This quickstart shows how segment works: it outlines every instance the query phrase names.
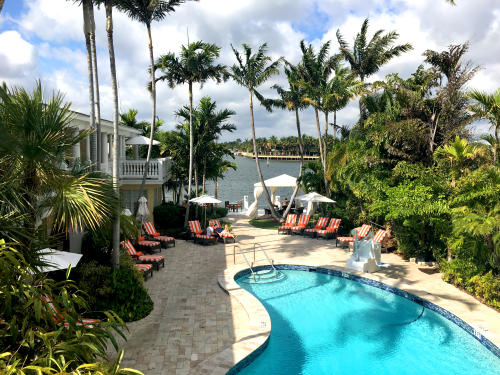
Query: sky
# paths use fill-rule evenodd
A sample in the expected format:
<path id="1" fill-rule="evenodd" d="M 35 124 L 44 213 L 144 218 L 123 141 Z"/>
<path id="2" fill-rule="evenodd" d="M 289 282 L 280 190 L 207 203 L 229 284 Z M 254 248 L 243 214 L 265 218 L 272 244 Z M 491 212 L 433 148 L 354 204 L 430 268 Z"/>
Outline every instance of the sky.
<path id="1" fill-rule="evenodd" d="M 331 54 L 339 52 L 335 32 L 340 29 L 346 40 L 351 44 L 365 17 L 370 18 L 369 37 L 378 29 L 399 32 L 398 43 L 412 43 L 414 50 L 392 60 L 369 80 L 381 80 L 387 74 L 396 72 L 405 79 L 423 63 L 422 53 L 428 49 L 442 51 L 452 44 L 471 43 L 466 58 L 481 68 L 468 87 L 493 93 L 500 85 L 500 0 L 457 0 L 455 8 L 443 0 L 202 0 L 184 3 L 162 21 L 153 24 L 152 31 L 155 57 L 171 52 L 178 53 L 182 44 L 197 40 L 214 43 L 221 47 L 220 64 L 232 65 L 236 62 L 231 47 L 241 48 L 241 44 L 245 43 L 255 48 L 267 41 L 269 55 L 275 59 L 281 56 L 296 64 L 300 58 L 299 42 L 303 39 L 317 47 L 331 39 Z M 30 88 L 40 79 L 48 94 L 53 90 L 59 90 L 72 105 L 73 110 L 85 113 L 89 112 L 87 71 L 82 9 L 71 0 L 6 0 L 0 18 L 0 82 Z M 137 108 L 139 120 L 151 120 L 151 99 L 147 89 L 149 59 L 146 26 L 114 10 L 114 39 L 119 91 L 120 113 Z M 248 91 L 234 82 L 230 81 L 219 85 L 209 82 L 202 88 L 195 84 L 194 95 L 195 104 L 205 95 L 216 101 L 218 109 L 229 108 L 237 113 L 232 119 L 237 128 L 236 132 L 224 136 L 223 140 L 251 138 Z M 104 9 L 96 10 L 96 33 L 102 118 L 112 119 L 112 99 Z M 254 105 L 257 137 L 296 135 L 294 112 L 276 110 L 269 114 L 262 106 Z M 172 130 L 179 121 L 174 112 L 188 102 L 188 90 L 185 84 L 172 89 L 160 82 L 157 88 L 158 115 L 165 123 L 163 130 Z M 338 123 L 351 126 L 356 122 L 359 112 L 357 103 L 353 102 L 338 114 Z M 308 109 L 301 113 L 302 132 L 313 136 L 317 135 L 313 110 Z M 286 86 L 284 76 L 275 76 L 258 90 L 269 98 L 275 94 L 269 87 L 277 83 Z M 471 129 L 476 132 L 488 131 L 486 124 L 474 124 Z"/>

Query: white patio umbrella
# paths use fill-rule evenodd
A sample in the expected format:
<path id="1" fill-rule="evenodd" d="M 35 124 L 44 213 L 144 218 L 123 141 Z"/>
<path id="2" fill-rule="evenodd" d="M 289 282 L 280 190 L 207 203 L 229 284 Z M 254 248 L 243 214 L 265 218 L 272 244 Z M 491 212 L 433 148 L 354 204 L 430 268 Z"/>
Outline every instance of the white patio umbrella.
<path id="1" fill-rule="evenodd" d="M 67 269 L 70 265 L 73 267 L 77 265 L 82 256 L 82 254 L 67 252 L 47 248 L 40 250 L 40 260 L 49 265 L 40 268 L 40 272 L 48 272 Z"/>
<path id="2" fill-rule="evenodd" d="M 316 192 L 310 192 L 312 193 L 305 194 L 298 197 L 297 198 L 297 199 L 308 202 L 307 210 L 307 214 L 312 215 L 313 211 L 314 213 L 314 207 L 315 209 L 314 203 L 322 202 L 325 203 L 333 203 L 337 202 Z"/>
<path id="3" fill-rule="evenodd" d="M 212 204 L 218 204 L 223 202 L 215 198 L 205 194 L 199 197 L 193 198 L 188 201 L 194 203 L 201 205 Z M 205 227 L 206 225 L 206 205 L 205 207 Z"/>
<path id="4" fill-rule="evenodd" d="M 136 136 L 126 140 L 126 145 L 149 145 L 149 138 L 144 136 Z M 157 145 L 161 143 L 160 142 L 156 140 L 153 140 L 153 145 Z"/>
<path id="5" fill-rule="evenodd" d="M 147 204 L 147 199 L 143 196 L 139 198 L 139 206 L 138 208 L 136 217 L 139 222 L 140 220 L 141 226 L 145 223 L 144 222 L 149 216 L 149 210 Z"/>

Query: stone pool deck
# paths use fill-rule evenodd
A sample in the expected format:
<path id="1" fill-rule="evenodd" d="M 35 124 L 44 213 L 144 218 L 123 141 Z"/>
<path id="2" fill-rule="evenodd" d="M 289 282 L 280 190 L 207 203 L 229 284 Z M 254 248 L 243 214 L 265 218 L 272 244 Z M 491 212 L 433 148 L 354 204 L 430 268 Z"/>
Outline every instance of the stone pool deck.
<path id="1" fill-rule="evenodd" d="M 241 255 L 236 255 L 236 264 L 233 264 L 233 244 L 206 246 L 195 245 L 191 242 L 177 241 L 177 247 L 162 251 L 166 259 L 166 266 L 145 283 L 155 305 L 151 314 L 143 320 L 129 324 L 128 341 L 120 343 L 125 350 L 122 367 L 132 367 L 150 375 L 225 374 L 232 365 L 264 342 L 269 332 L 270 323 L 268 315 L 257 300 L 231 283 L 231 277 L 237 270 L 247 268 Z M 367 277 L 404 290 L 426 299 L 450 311 L 474 327 L 496 345 L 500 347 L 500 314 L 453 286 L 442 281 L 439 273 L 429 275 L 419 270 L 416 264 L 403 261 L 400 257 L 393 254 L 382 254 L 382 261 L 391 265 L 372 274 L 362 274 Z M 297 264 L 330 268 L 342 270 L 350 254 L 347 250 L 335 247 L 335 242 L 293 236 L 277 235 L 275 230 L 258 229 L 250 226 L 244 217 L 232 216 L 233 230 L 238 236 L 238 243 L 244 251 L 251 251 L 255 242 L 260 243 L 276 264 Z M 256 252 L 256 264 L 266 264 L 263 253 Z M 228 290 L 229 295 L 220 287 L 219 282 Z M 110 352 L 111 359 L 117 354 Z"/>

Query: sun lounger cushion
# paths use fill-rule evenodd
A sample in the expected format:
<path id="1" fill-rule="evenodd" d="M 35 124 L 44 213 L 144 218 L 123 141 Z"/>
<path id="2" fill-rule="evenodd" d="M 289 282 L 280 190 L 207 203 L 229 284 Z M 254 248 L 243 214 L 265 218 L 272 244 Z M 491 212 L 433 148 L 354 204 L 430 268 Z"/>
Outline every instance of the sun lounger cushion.
<path id="1" fill-rule="evenodd" d="M 379 243 L 383 241 L 384 239 L 388 234 L 388 232 L 384 230 L 380 229 L 376 234 L 373 239 L 373 242 Z"/>
<path id="2" fill-rule="evenodd" d="M 196 238 L 201 239 L 214 239 L 214 237 L 206 235 L 196 235 Z"/>
<path id="3" fill-rule="evenodd" d="M 63 323 L 65 328 L 65 329 L 69 329 L 70 325 L 69 323 L 65 321 L 64 314 L 57 310 L 55 306 L 51 297 L 46 295 L 41 298 L 48 306 L 52 315 L 52 320 L 57 323 Z M 92 329 L 95 325 L 101 321 L 98 319 L 85 318 L 79 317 L 79 319 L 76 323 L 76 326 L 81 326 Z"/>
<path id="4" fill-rule="evenodd" d="M 202 231 L 201 226 L 198 220 L 194 220 L 196 221 L 189 221 L 189 223 L 190 231 L 194 234 L 200 234 L 204 231 Z"/>
<path id="5" fill-rule="evenodd" d="M 213 219 L 209 220 L 209 226 L 213 226 L 212 227 L 216 226 L 218 227 L 222 227 L 220 221 L 217 219 Z"/>

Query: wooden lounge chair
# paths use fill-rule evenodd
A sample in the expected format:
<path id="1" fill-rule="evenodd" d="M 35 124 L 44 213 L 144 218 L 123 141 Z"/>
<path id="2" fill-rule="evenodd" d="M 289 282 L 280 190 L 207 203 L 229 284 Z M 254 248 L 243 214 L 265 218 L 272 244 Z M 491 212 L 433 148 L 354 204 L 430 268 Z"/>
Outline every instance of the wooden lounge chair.
<path id="1" fill-rule="evenodd" d="M 164 256 L 156 254 L 154 255 L 144 255 L 136 250 L 130 241 L 126 240 L 121 242 L 121 246 L 124 247 L 132 258 L 134 260 L 139 263 L 152 264 L 157 271 L 159 271 L 159 267 L 161 264 L 163 268 L 165 265 Z"/>
<path id="2" fill-rule="evenodd" d="M 195 221 L 189 221 L 189 225 L 191 234 L 191 238 L 193 239 L 194 243 L 199 243 L 203 245 L 210 244 L 215 244 L 216 242 L 216 238 L 212 236 L 203 235 L 203 230 L 202 232 L 201 226 L 198 220 L 193 220 Z"/>
<path id="3" fill-rule="evenodd" d="M 371 230 L 371 226 L 366 224 L 363 224 L 359 231 L 356 233 L 358 241 L 363 239 L 364 238 L 369 234 Z M 354 236 L 349 236 L 345 237 L 337 237 L 337 245 L 340 241 L 342 247 L 344 247 L 347 243 L 347 246 L 354 242 Z"/>
<path id="4" fill-rule="evenodd" d="M 317 234 L 316 230 L 321 230 L 325 228 L 328 223 L 328 217 L 320 217 L 316 223 L 315 227 L 313 228 L 305 228 L 302 234 L 305 236 L 315 237 Z"/>
<path id="5" fill-rule="evenodd" d="M 329 224 L 325 229 L 316 230 L 317 238 L 331 239 L 335 237 L 338 230 L 340 226 L 341 220 L 342 219 L 332 218 Z"/>
<path id="6" fill-rule="evenodd" d="M 297 215 L 295 214 L 288 214 L 287 217 L 285 224 L 279 227 L 278 230 L 278 234 L 281 232 L 286 234 L 290 234 L 291 228 L 296 225 Z"/>
<path id="7" fill-rule="evenodd" d="M 152 222 L 148 222 L 144 224 L 143 223 L 143 227 L 147 236 L 149 240 L 158 241 L 160 242 L 162 248 L 166 248 L 171 247 L 169 246 L 175 247 L 175 238 L 167 236 L 163 236 L 157 231 L 156 230 Z"/>
<path id="8" fill-rule="evenodd" d="M 63 313 L 58 310 L 54 304 L 52 298 L 47 295 L 42 295 L 42 301 L 46 304 L 49 309 L 52 316 L 52 320 L 58 324 L 64 325 L 65 329 L 69 329 L 70 323 L 66 319 Z M 95 326 L 102 321 L 98 319 L 84 318 L 80 316 L 76 322 L 76 326 L 83 327 L 91 329 L 95 327 Z"/>
<path id="9" fill-rule="evenodd" d="M 302 214 L 301 215 L 297 224 L 291 228 L 291 233 L 294 234 L 302 234 L 302 233 L 308 224 L 310 219 L 310 215 Z"/>

